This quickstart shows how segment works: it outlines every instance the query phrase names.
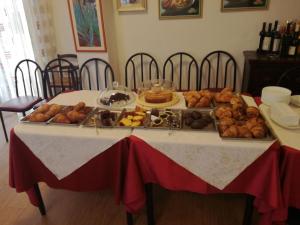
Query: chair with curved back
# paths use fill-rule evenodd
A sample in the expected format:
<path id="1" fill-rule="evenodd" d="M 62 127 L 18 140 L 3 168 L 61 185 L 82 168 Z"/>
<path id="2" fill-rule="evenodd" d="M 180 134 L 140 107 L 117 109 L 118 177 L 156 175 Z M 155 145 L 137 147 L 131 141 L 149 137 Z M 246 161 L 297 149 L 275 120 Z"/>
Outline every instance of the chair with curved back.
<path id="1" fill-rule="evenodd" d="M 33 108 L 32 107 L 44 99 L 42 98 L 47 98 L 47 94 L 45 89 L 45 85 L 43 77 L 43 72 L 40 66 L 34 61 L 29 59 L 26 59 L 19 62 L 15 68 L 15 81 L 16 97 L 9 100 L 1 104 L 0 105 L 0 117 L 2 124 L 6 140 L 8 143 L 8 136 L 6 130 L 3 116 L 2 112 L 13 112 L 22 113 L 25 117 L 25 112 Z"/>
<path id="2" fill-rule="evenodd" d="M 287 88 L 291 90 L 293 95 L 299 95 L 300 93 L 300 66 L 296 66 L 285 71 L 280 77 L 277 82 L 277 86 L 279 86 Z"/>
<path id="3" fill-rule="evenodd" d="M 99 58 L 91 58 L 93 59 L 89 59 L 83 63 L 79 71 L 80 89 L 86 89 L 88 88 L 90 90 L 95 89 L 100 90 L 104 88 L 107 88 L 112 86 L 112 82 L 115 81 L 114 71 L 113 70 L 110 64 L 104 60 Z M 101 86 L 102 83 L 104 78 L 104 85 Z M 95 77 L 90 76 L 95 73 Z"/>
<path id="4" fill-rule="evenodd" d="M 132 55 L 127 61 L 125 67 L 125 84 L 128 88 L 129 83 L 128 79 L 133 81 L 133 89 L 136 90 L 139 83 L 140 82 L 144 82 L 144 80 L 150 80 L 154 77 L 159 80 L 159 70 L 157 62 L 154 57 L 147 53 L 142 52 Z M 129 76 L 129 75 L 131 71 L 132 76 Z"/>
<path id="5" fill-rule="evenodd" d="M 194 84 L 194 88 L 197 89 L 198 87 L 199 74 L 198 71 L 198 64 L 195 58 L 191 55 L 187 53 L 183 52 L 177 52 L 168 57 L 164 63 L 163 68 L 163 79 L 165 79 L 173 81 L 178 87 L 177 89 L 180 91 L 183 90 L 190 90 L 191 86 L 191 84 Z M 176 72 L 177 68 L 179 72 L 176 82 L 176 77 L 174 76 Z M 194 82 L 191 83 L 191 77 L 193 73 L 194 75 Z M 183 80 L 183 75 L 186 74 L 187 78 L 187 80 Z M 183 88 L 184 84 L 188 88 Z M 171 77 L 167 77 L 167 73 L 169 76 Z"/>
<path id="6" fill-rule="evenodd" d="M 76 67 L 72 63 L 65 59 L 59 59 L 58 58 L 51 60 L 45 67 L 44 72 L 45 80 L 48 92 L 50 97 L 53 97 L 61 93 L 66 91 L 77 90 L 79 89 L 79 84 L 78 75 Z"/>
<path id="7" fill-rule="evenodd" d="M 223 51 L 217 50 L 219 51 L 214 51 L 205 56 L 202 61 L 200 67 L 200 72 L 199 89 L 203 88 L 206 89 L 218 89 L 227 87 L 231 87 L 234 91 L 236 90 L 237 74 L 237 64 L 235 59 L 230 53 Z M 207 85 L 202 86 L 202 81 L 206 79 L 207 81 Z M 230 78 L 229 76 L 230 72 L 232 74 Z M 214 73 L 214 75 L 211 74 Z"/>
<path id="8" fill-rule="evenodd" d="M 73 64 L 75 68 L 79 70 L 79 67 L 78 58 L 76 54 L 57 54 L 57 58 L 60 59 L 65 59 L 72 63 Z"/>

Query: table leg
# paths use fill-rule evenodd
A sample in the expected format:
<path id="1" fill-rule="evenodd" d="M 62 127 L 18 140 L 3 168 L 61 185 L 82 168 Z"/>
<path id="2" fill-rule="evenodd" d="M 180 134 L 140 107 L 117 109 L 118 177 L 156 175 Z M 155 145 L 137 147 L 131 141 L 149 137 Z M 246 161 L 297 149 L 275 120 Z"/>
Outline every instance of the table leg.
<path id="1" fill-rule="evenodd" d="M 253 207 L 254 197 L 250 195 L 247 195 L 246 200 L 245 213 L 244 211 L 243 225 L 251 225 L 252 223 Z"/>
<path id="2" fill-rule="evenodd" d="M 127 212 L 126 214 L 127 218 L 127 225 L 133 225 L 133 215 L 131 213 Z"/>
<path id="3" fill-rule="evenodd" d="M 43 200 L 41 194 L 38 184 L 37 182 L 35 185 L 34 183 L 34 191 L 38 200 L 38 205 L 41 215 L 46 215 L 46 212 Z"/>
<path id="4" fill-rule="evenodd" d="M 154 215 L 153 198 L 153 187 L 151 183 L 145 185 L 146 197 L 147 216 L 147 219 L 148 225 L 155 225 Z"/>

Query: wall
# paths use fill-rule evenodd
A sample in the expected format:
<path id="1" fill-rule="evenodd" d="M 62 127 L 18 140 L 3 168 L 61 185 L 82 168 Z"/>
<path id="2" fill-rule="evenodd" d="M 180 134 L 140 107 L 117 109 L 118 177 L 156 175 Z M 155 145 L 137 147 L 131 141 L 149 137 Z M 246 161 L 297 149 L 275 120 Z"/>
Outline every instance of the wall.
<path id="1" fill-rule="evenodd" d="M 161 67 L 167 56 L 177 51 L 186 51 L 193 55 L 200 61 L 205 54 L 217 49 L 221 49 L 232 53 L 238 63 L 240 76 L 242 74 L 243 66 L 243 50 L 256 50 L 258 43 L 258 34 L 264 21 L 272 22 L 276 19 L 283 21 L 290 19 L 300 18 L 300 0 L 270 0 L 270 5 L 269 10 L 257 11 L 245 11 L 220 13 L 221 0 L 203 0 L 203 18 L 195 19 L 171 20 L 159 20 L 158 15 L 158 0 L 148 0 L 148 7 L 147 12 L 135 12 L 119 13 L 116 9 L 116 1 L 108 0 L 102 0 L 104 7 L 104 18 L 108 43 L 109 47 L 108 54 L 97 54 L 79 53 L 81 59 L 94 56 L 108 58 L 112 63 L 116 72 L 120 77 L 124 77 L 124 65 L 128 57 L 136 52 L 144 51 L 153 55 L 158 61 Z M 67 1 L 53 0 L 54 15 L 55 21 L 57 43 L 59 52 L 75 52 L 67 7 Z"/>

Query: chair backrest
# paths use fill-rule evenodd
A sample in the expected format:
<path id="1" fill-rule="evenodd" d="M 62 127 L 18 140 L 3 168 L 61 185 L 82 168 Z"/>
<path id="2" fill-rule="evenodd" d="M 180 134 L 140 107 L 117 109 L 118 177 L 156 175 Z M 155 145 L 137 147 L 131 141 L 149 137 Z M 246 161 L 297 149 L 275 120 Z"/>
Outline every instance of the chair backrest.
<path id="1" fill-rule="evenodd" d="M 198 81 L 199 77 L 198 68 L 198 64 L 194 57 L 191 55 L 187 53 L 183 52 L 177 52 L 168 57 L 164 63 L 163 68 L 163 79 L 165 79 L 173 81 L 177 87 L 178 90 L 190 90 L 191 86 L 191 81 L 193 81 L 195 89 L 199 88 L 198 87 Z M 185 89 L 184 86 L 188 86 Z M 194 75 L 194 78 L 191 76 Z M 174 76 L 177 75 L 177 77 Z"/>
<path id="2" fill-rule="evenodd" d="M 79 66 L 77 54 L 57 54 L 57 58 L 60 59 L 65 59 L 72 63 L 75 67 L 77 67 L 78 70 L 79 68 Z"/>
<path id="3" fill-rule="evenodd" d="M 29 95 L 33 96 L 37 96 L 42 98 L 46 98 L 47 96 L 44 79 L 43 74 L 43 72 L 40 66 L 35 61 L 28 59 L 24 59 L 17 64 L 15 68 L 15 81 L 16 95 L 17 97 L 22 96 L 29 96 Z"/>
<path id="4" fill-rule="evenodd" d="M 93 59 L 89 59 L 83 63 L 79 71 L 80 89 L 91 89 L 89 90 L 96 89 L 98 90 L 112 86 L 112 82 L 115 81 L 114 72 L 110 64 L 104 60 L 99 58 L 91 58 Z M 104 80 L 104 86 L 102 85 L 101 87 L 101 82 L 103 85 L 103 78 Z M 91 76 L 94 75 L 96 76 Z"/>
<path id="5" fill-rule="evenodd" d="M 277 82 L 277 86 L 279 86 L 287 88 L 291 90 L 293 95 L 299 95 L 300 93 L 300 66 L 296 66 L 285 71 L 280 77 Z"/>
<path id="6" fill-rule="evenodd" d="M 135 90 L 137 89 L 140 82 L 144 82 L 144 80 L 151 80 L 152 78 L 159 79 L 159 70 L 157 62 L 150 54 L 142 52 L 132 55 L 127 61 L 125 67 L 125 84 L 128 88 L 130 81 L 134 80 L 133 81 L 133 88 L 131 88 Z"/>
<path id="7" fill-rule="evenodd" d="M 234 90 L 236 89 L 237 75 L 237 64 L 235 59 L 230 53 L 223 51 L 217 50 L 219 51 L 214 51 L 205 56 L 202 61 L 200 67 L 200 72 L 199 89 L 204 88 L 221 88 L 230 87 Z M 207 84 L 202 86 L 202 81 L 204 84 L 206 80 Z"/>
<path id="8" fill-rule="evenodd" d="M 47 89 L 50 97 L 53 97 L 57 95 L 62 92 L 72 90 L 78 90 L 79 88 L 79 83 L 77 69 L 72 63 L 65 59 L 59 59 L 58 58 L 51 60 L 45 67 L 44 72 L 44 76 Z"/>

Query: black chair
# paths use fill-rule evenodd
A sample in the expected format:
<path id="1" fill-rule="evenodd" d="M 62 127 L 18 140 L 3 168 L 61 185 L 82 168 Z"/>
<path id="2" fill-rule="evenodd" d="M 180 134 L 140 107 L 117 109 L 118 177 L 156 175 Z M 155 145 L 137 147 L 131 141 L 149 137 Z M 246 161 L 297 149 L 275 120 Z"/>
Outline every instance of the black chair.
<path id="1" fill-rule="evenodd" d="M 279 86 L 287 88 L 291 90 L 293 95 L 297 95 L 300 94 L 300 66 L 296 66 L 285 71 L 280 77 L 277 82 L 277 86 Z"/>
<path id="2" fill-rule="evenodd" d="M 60 59 L 65 59 L 72 63 L 75 66 L 73 67 L 79 70 L 79 67 L 78 58 L 76 54 L 57 54 L 57 58 Z"/>
<path id="3" fill-rule="evenodd" d="M 2 124 L 6 140 L 8 143 L 8 136 L 6 130 L 3 116 L 2 111 L 10 112 L 14 112 L 21 113 L 25 116 L 25 112 L 33 108 L 34 105 L 43 100 L 47 96 L 45 88 L 45 84 L 43 78 L 43 73 L 41 67 L 33 60 L 26 59 L 21 61 L 17 64 L 15 70 L 15 79 L 16 97 L 9 100 L 1 104 L 0 105 L 0 117 Z"/>
<path id="4" fill-rule="evenodd" d="M 191 86 L 191 80 L 194 85 L 196 90 L 197 88 L 198 90 L 198 83 L 199 77 L 198 68 L 198 64 L 194 57 L 191 55 L 187 53 L 183 52 L 178 52 L 174 54 L 173 54 L 167 58 L 163 66 L 163 79 L 171 80 L 172 81 L 178 86 L 177 88 L 179 91 L 184 90 L 190 90 Z M 187 84 L 183 83 L 183 78 L 186 78 L 185 82 L 187 82 Z M 179 77 L 175 77 L 175 74 L 177 70 L 177 72 Z M 194 81 L 192 78 L 192 74 L 194 74 Z M 185 84 L 186 88 L 183 88 Z"/>
<path id="5" fill-rule="evenodd" d="M 91 58 L 93 59 L 89 59 L 83 63 L 80 69 L 79 74 L 80 85 L 80 89 L 90 89 L 88 90 L 96 89 L 98 90 L 112 86 L 112 82 L 115 81 L 114 71 L 109 63 L 102 59 L 96 58 Z M 103 82 L 103 77 L 104 79 L 104 86 L 101 87 L 101 83 Z M 95 77 L 90 75 L 95 74 Z"/>
<path id="6" fill-rule="evenodd" d="M 237 79 L 237 65 L 236 61 L 233 56 L 229 53 L 224 51 L 213 51 L 204 57 L 201 63 L 200 68 L 200 72 L 199 89 L 218 89 L 220 88 L 231 87 L 235 92 L 237 84 L 236 85 Z M 202 86 L 202 81 L 208 84 Z"/>
<path id="7" fill-rule="evenodd" d="M 72 63 L 65 59 L 57 59 L 59 58 L 51 60 L 45 67 L 44 74 L 44 76 L 48 92 L 50 97 L 53 97 L 61 93 L 66 91 L 77 90 L 79 89 L 79 81 L 78 76 L 77 69 Z"/>
<path id="8" fill-rule="evenodd" d="M 137 86 L 140 82 L 144 82 L 144 80 L 150 80 L 154 77 L 156 78 L 154 79 L 159 79 L 159 70 L 157 62 L 151 55 L 147 53 L 141 52 L 142 53 L 137 53 L 131 56 L 127 61 L 125 67 L 125 84 L 127 88 L 131 80 L 133 80 L 133 88 L 131 89 L 137 90 Z"/>

